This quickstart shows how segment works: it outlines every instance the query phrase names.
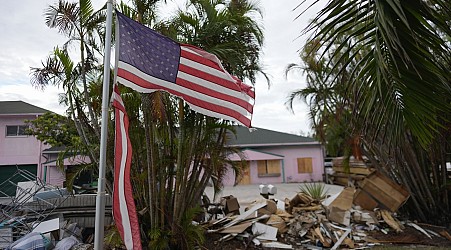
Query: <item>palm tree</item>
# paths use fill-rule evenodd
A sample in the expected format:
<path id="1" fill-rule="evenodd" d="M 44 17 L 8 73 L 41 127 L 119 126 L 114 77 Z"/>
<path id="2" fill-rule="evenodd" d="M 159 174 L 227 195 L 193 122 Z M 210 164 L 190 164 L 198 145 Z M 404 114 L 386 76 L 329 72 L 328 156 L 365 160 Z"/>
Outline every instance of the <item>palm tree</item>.
<path id="1" fill-rule="evenodd" d="M 258 18 L 262 16 L 260 8 L 256 3 L 245 0 L 235 0 L 231 1 L 215 0 L 192 0 L 187 2 L 185 9 L 180 9 L 171 21 L 172 28 L 169 28 L 168 35 L 179 41 L 200 47 L 204 50 L 216 55 L 222 61 L 225 68 L 232 74 L 236 76 L 240 79 L 249 79 L 250 83 L 255 83 L 257 74 L 261 74 L 269 81 L 259 61 L 263 43 L 263 32 L 261 27 L 258 22 Z"/>
<path id="2" fill-rule="evenodd" d="M 56 47 L 50 56 L 43 62 L 41 68 L 35 67 L 31 68 L 31 84 L 37 87 L 43 89 L 49 84 L 62 87 L 65 93 L 60 100 L 68 106 L 67 114 L 75 124 L 79 136 L 85 145 L 85 149 L 89 154 L 91 160 L 94 164 L 98 163 L 98 143 L 100 136 L 99 132 L 100 130 L 97 117 L 100 113 L 100 105 L 97 105 L 99 97 L 98 92 L 94 91 L 99 85 L 96 79 L 99 72 L 98 61 L 96 57 L 101 49 L 99 46 L 100 41 L 95 34 L 101 35 L 102 31 L 101 29 L 104 19 L 105 19 L 101 10 L 94 13 L 90 0 L 80 0 L 79 3 L 71 3 L 61 0 L 55 5 L 51 5 L 45 13 L 47 25 L 52 28 L 56 28 L 70 39 L 63 45 L 62 49 Z M 77 41 L 80 43 L 80 62 L 74 62 L 68 52 L 69 45 Z M 108 190 L 111 191 L 111 185 L 107 183 Z"/>
<path id="3" fill-rule="evenodd" d="M 442 223 L 451 219 L 447 185 L 446 163 L 449 159 L 449 115 L 451 111 L 450 98 L 451 90 L 450 86 L 451 50 L 449 40 L 451 32 L 449 18 L 451 11 L 450 4 L 445 1 L 392 1 L 355 1 L 339 0 L 330 2 L 322 9 L 306 30 L 313 32 L 313 39 L 321 41 L 326 52 L 335 44 L 339 45 L 332 55 L 330 65 L 332 69 L 328 76 L 335 76 L 338 69 L 339 74 L 350 73 L 349 80 L 341 83 L 345 90 L 344 94 L 350 101 L 352 116 L 348 129 L 359 131 L 362 143 L 362 148 L 377 168 L 406 186 L 412 194 L 408 207 L 413 216 L 423 220 L 440 218 Z"/>
<path id="4" fill-rule="evenodd" d="M 95 133 L 100 139 L 100 131 L 98 119 L 99 110 L 93 110 L 92 101 L 89 95 L 87 79 L 88 71 L 92 70 L 93 63 L 98 62 L 95 56 L 96 52 L 101 54 L 103 48 L 99 47 L 100 39 L 105 35 L 101 34 L 105 16 L 101 9 L 95 13 L 90 0 L 80 0 L 78 2 L 68 2 L 64 0 L 60 0 L 57 4 L 49 6 L 45 13 L 46 23 L 48 27 L 58 29 L 59 32 L 67 36 L 69 39 L 64 45 L 64 49 L 75 42 L 79 42 L 80 62 L 80 74 L 83 91 L 84 102 L 88 109 L 89 118 L 92 122 Z"/>

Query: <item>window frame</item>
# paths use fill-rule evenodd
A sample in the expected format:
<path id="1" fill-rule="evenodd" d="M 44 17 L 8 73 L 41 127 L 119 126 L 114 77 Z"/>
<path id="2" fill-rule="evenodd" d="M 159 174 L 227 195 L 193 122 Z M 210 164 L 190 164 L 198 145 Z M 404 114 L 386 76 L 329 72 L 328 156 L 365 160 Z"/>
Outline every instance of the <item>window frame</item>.
<path id="1" fill-rule="evenodd" d="M 27 129 L 30 127 L 26 125 L 6 125 L 5 128 L 5 137 L 28 137 L 28 135 L 26 133 L 26 129 Z M 13 134 L 8 133 L 8 128 L 13 128 L 14 126 L 16 130 L 14 131 L 17 133 Z M 21 133 L 22 131 L 22 135 Z"/>

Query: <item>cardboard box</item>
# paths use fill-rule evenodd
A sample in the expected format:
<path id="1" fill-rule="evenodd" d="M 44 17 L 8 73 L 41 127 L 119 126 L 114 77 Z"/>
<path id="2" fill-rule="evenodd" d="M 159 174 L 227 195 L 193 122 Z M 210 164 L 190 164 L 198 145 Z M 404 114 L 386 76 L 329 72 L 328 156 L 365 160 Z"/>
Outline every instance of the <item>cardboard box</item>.
<path id="1" fill-rule="evenodd" d="M 235 214 L 239 214 L 239 210 L 240 206 L 236 197 L 235 197 L 231 195 L 230 196 L 226 196 L 221 198 L 221 203 L 224 207 L 225 211 L 226 214 L 233 213 Z"/>

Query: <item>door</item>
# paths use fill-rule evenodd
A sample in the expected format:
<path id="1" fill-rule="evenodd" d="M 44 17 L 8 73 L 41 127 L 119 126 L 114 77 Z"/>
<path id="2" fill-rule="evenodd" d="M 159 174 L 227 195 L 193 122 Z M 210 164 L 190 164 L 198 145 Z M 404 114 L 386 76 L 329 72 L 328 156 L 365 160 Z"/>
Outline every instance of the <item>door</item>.
<path id="1" fill-rule="evenodd" d="M 239 184 L 244 185 L 251 184 L 250 171 L 250 161 L 246 161 L 246 162 L 242 168 L 242 174 L 241 179 L 239 183 Z"/>

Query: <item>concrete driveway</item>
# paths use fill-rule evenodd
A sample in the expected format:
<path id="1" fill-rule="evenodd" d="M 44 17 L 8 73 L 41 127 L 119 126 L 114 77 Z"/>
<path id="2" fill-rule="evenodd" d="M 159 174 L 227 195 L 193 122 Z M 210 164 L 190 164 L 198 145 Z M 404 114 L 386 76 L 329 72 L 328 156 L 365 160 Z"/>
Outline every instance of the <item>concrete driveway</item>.
<path id="1" fill-rule="evenodd" d="M 219 201 L 220 197 L 231 195 L 237 198 L 239 203 L 241 207 L 248 205 L 254 201 L 264 199 L 259 193 L 259 184 L 254 184 L 252 185 L 248 185 L 226 186 L 217 197 L 218 197 L 215 201 Z M 275 198 L 281 200 L 287 198 L 291 199 L 300 191 L 300 187 L 304 183 L 283 183 L 279 184 L 271 184 L 277 187 L 277 192 L 274 196 L 270 196 L 270 198 Z M 328 195 L 332 195 L 341 192 L 344 187 L 336 185 L 324 184 Z M 207 187 L 205 192 L 212 202 L 213 200 L 213 187 Z"/>

